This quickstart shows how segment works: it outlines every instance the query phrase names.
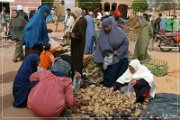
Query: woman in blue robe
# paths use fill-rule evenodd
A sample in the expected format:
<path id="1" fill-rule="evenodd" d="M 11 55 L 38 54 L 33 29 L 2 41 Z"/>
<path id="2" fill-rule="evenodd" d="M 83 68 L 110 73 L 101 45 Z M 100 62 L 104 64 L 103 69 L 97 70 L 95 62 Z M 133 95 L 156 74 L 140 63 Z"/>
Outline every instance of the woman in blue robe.
<path id="1" fill-rule="evenodd" d="M 103 27 L 100 33 L 99 40 L 98 40 L 95 52 L 94 59 L 95 63 L 99 64 L 103 64 L 104 69 L 104 73 L 103 80 L 104 78 L 103 84 L 108 87 L 111 87 L 120 76 L 127 70 L 128 66 L 128 49 L 129 43 L 127 37 L 121 28 L 117 27 L 111 18 L 105 18 L 102 23 L 102 27 Z"/>
<path id="2" fill-rule="evenodd" d="M 41 53 L 43 49 L 43 45 L 48 43 L 49 41 L 48 34 L 48 30 L 46 24 L 46 17 L 49 15 L 50 11 L 49 7 L 45 5 L 43 5 L 43 7 L 42 5 L 29 21 L 25 28 L 23 32 L 23 44 L 26 45 L 26 55 L 32 53 L 40 54 Z"/>
<path id="3" fill-rule="evenodd" d="M 13 106 L 19 108 L 26 107 L 27 101 L 28 96 L 31 89 L 36 83 L 37 82 L 31 83 L 29 80 L 29 76 L 33 73 L 37 71 L 37 67 L 39 60 L 39 56 L 36 54 L 32 54 L 25 57 L 25 58 L 15 78 L 13 85 L 13 93 L 14 99 Z"/>

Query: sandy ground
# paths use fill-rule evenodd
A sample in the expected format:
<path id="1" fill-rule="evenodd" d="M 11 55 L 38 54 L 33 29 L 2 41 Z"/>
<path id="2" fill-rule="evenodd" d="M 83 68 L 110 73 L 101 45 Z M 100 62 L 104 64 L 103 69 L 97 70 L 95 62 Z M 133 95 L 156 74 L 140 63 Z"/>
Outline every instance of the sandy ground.
<path id="1" fill-rule="evenodd" d="M 19 119 L 26 120 L 28 119 L 33 120 L 38 120 L 41 118 L 38 118 L 34 117 L 32 113 L 27 109 L 25 108 L 19 109 L 12 107 L 13 96 L 12 95 L 12 84 L 16 74 L 21 64 L 21 62 L 15 63 L 12 62 L 12 58 L 14 53 L 14 44 L 10 44 L 0 41 L 0 57 L 1 61 L 0 66 L 0 72 L 2 73 L 0 76 L 0 102 L 0 106 L 1 110 L 0 119 L 7 120 L 12 120 L 10 119 L 17 120 L 21 120 Z M 175 50 L 171 52 L 161 52 L 157 47 L 154 51 L 148 52 L 150 53 L 152 58 L 162 60 L 168 62 L 169 72 L 169 74 L 165 76 L 161 77 L 156 77 L 155 79 L 157 87 L 157 93 L 171 93 L 180 94 L 180 81 L 179 83 L 180 77 L 180 53 L 176 50 Z M 58 32 L 54 32 L 50 34 L 50 36 L 60 38 L 62 35 L 61 30 L 62 32 L 61 26 L 64 25 L 60 23 L 60 28 L 58 28 Z M 130 42 L 130 48 L 129 46 L 130 51 L 133 51 L 135 43 L 134 42 Z M 51 25 L 47 26 L 50 28 L 54 28 L 55 27 Z"/>

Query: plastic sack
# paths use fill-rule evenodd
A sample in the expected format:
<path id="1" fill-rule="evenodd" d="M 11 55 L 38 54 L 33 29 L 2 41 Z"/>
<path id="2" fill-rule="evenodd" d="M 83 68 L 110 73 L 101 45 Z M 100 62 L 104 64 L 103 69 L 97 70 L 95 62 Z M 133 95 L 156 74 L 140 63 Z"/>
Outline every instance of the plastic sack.
<path id="1" fill-rule="evenodd" d="M 53 19 L 51 15 L 48 15 L 46 19 L 46 24 L 54 21 L 53 20 Z"/>
<path id="2" fill-rule="evenodd" d="M 119 91 L 124 93 L 128 95 L 126 96 L 129 96 L 132 100 L 133 101 L 135 102 L 136 100 L 136 96 L 135 91 L 132 85 L 131 84 L 127 84 L 127 85 L 120 87 Z"/>
<path id="3" fill-rule="evenodd" d="M 57 44 L 59 43 L 51 38 L 49 40 L 49 44 L 51 45 L 51 49 L 53 52 L 53 50 L 57 51 L 62 50 L 62 46 L 61 48 L 60 44 Z"/>
<path id="4" fill-rule="evenodd" d="M 75 92 L 79 91 L 81 84 L 81 76 L 75 75 L 73 79 L 73 91 Z"/>
<path id="5" fill-rule="evenodd" d="M 112 65 L 113 61 L 113 55 L 109 55 L 111 56 L 106 56 L 105 55 L 104 60 L 103 67 L 105 71 L 109 65 Z"/>

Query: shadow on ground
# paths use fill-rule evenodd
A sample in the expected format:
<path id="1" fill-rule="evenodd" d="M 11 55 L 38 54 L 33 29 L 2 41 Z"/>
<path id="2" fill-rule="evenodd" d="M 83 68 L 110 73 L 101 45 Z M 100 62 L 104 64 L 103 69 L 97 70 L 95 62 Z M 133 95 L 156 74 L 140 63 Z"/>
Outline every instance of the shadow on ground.
<path id="1" fill-rule="evenodd" d="M 13 81 L 16 75 L 17 71 L 10 71 L 12 72 L 8 72 L 0 75 L 0 83 L 8 83 Z"/>

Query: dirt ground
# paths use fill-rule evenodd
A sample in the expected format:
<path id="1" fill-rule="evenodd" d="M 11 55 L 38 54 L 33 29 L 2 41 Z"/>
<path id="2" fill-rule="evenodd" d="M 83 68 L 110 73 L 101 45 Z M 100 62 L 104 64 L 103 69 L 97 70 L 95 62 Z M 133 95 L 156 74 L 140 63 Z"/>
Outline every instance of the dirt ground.
<path id="1" fill-rule="evenodd" d="M 12 93 L 12 84 L 16 74 L 21 64 L 21 62 L 15 63 L 12 62 L 12 58 L 14 53 L 14 44 L 1 41 L 0 42 L 0 57 L 1 61 L 0 66 L 0 72 L 2 73 L 0 76 L 0 104 L 1 111 L 0 118 L 2 117 L 3 120 L 12 120 L 10 119 L 17 120 L 21 120 L 19 119 L 25 120 L 29 119 L 30 120 L 39 120 L 39 118 L 36 118 L 29 110 L 25 108 L 19 109 L 12 107 L 13 98 Z M 157 93 L 169 93 L 180 94 L 180 54 L 177 49 L 171 52 L 162 52 L 157 48 L 153 51 L 148 51 L 152 58 L 153 59 L 157 59 L 162 60 L 168 63 L 169 70 L 168 68 L 169 73 L 168 75 L 161 77 L 155 77 L 155 80 L 157 89 Z M 60 28 L 59 28 L 58 32 L 54 32 L 50 34 L 51 36 L 55 37 L 59 37 L 61 33 L 59 32 L 64 31 Z M 132 50 L 133 51 L 135 44 L 134 42 L 130 42 L 130 46 L 129 49 L 133 54 Z M 47 26 L 50 28 L 55 28 L 51 25 Z M 60 23 L 60 27 L 64 24 Z"/>

